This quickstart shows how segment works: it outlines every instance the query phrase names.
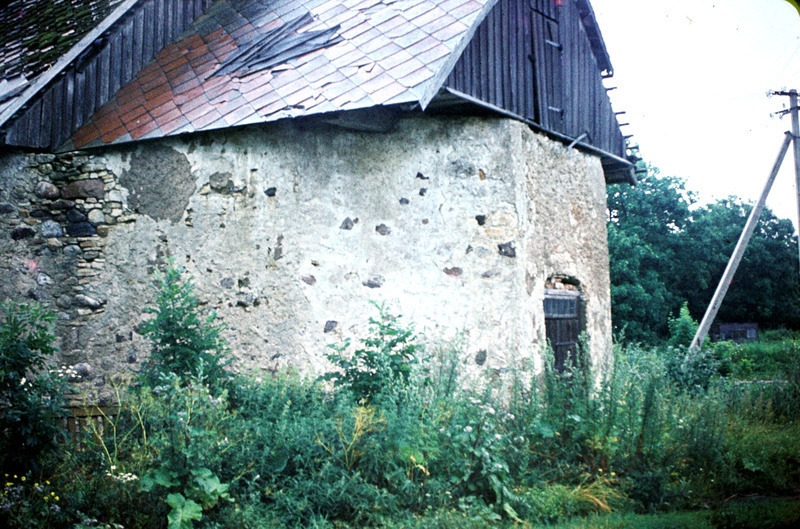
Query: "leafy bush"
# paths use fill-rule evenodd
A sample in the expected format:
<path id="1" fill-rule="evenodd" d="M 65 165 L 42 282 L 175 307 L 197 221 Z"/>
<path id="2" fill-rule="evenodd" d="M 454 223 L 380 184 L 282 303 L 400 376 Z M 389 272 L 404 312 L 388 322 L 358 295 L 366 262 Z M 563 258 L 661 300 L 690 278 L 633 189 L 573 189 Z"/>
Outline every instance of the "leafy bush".
<path id="1" fill-rule="evenodd" d="M 51 371 L 47 368 L 55 352 L 52 324 L 56 316 L 35 304 L 15 304 L 7 301 L 0 308 L 1 317 L 0 324 L 0 467 L 5 473 L 22 474 L 31 470 L 40 470 L 38 458 L 47 450 L 51 449 L 62 434 L 59 421 L 63 416 L 64 370 Z"/>
<path id="2" fill-rule="evenodd" d="M 185 380 L 195 379 L 202 374 L 206 383 L 216 386 L 230 379 L 230 374 L 224 369 L 230 362 L 227 344 L 221 337 L 222 326 L 215 323 L 217 317 L 213 311 L 203 318 L 191 279 L 182 280 L 183 270 L 170 264 L 157 282 L 156 308 L 147 308 L 146 312 L 155 315 L 143 326 L 143 332 L 151 340 L 151 352 L 142 372 L 149 386 L 158 386 L 161 373 L 173 373 Z"/>
<path id="3" fill-rule="evenodd" d="M 684 302 L 680 309 L 677 317 L 669 319 L 668 324 L 670 336 L 667 344 L 674 347 L 686 347 L 690 346 L 697 331 L 699 326 L 696 320 L 693 319 L 688 308 L 688 302 Z"/>
<path id="4" fill-rule="evenodd" d="M 414 368 L 419 365 L 418 350 L 412 329 L 400 326 L 398 317 L 393 315 L 382 305 L 375 305 L 379 311 L 379 319 L 370 318 L 369 336 L 359 341 L 362 346 L 349 353 L 351 342 L 348 338 L 343 344 L 332 346 L 333 352 L 326 355 L 327 359 L 341 371 L 326 374 L 325 379 L 332 380 L 339 386 L 349 389 L 357 400 L 368 402 L 377 396 L 383 389 L 396 383 L 407 384 Z"/>

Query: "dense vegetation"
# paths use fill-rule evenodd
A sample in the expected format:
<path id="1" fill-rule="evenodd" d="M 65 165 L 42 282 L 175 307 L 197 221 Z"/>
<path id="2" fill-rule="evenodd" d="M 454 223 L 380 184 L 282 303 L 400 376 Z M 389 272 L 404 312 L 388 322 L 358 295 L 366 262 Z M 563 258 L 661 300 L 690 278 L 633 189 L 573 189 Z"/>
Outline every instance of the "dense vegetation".
<path id="1" fill-rule="evenodd" d="M 587 522 L 597 527 L 647 527 L 674 526 L 739 527 L 752 511 L 722 500 L 747 494 L 792 494 L 800 484 L 800 343 L 785 335 L 766 363 L 761 355 L 729 343 L 695 355 L 680 345 L 657 350 L 633 346 L 616 351 L 614 368 L 598 372 L 584 364 L 557 374 L 550 365 L 541 376 L 520 368 L 511 379 L 484 378 L 465 383 L 458 347 L 419 343 L 410 328 L 379 306 L 368 337 L 356 344 L 343 344 L 327 354 L 336 371 L 314 381 L 288 372 L 262 379 L 237 377 L 221 371 L 228 359 L 221 326 L 203 315 L 190 286 L 175 269 L 163 275 L 156 308 L 147 330 L 154 351 L 142 372 L 100 425 L 88 427 L 81 436 L 54 436 L 51 422 L 40 421 L 35 403 L 57 403 L 58 386 L 38 383 L 51 377 L 41 359 L 51 352 L 48 318 L 37 309 L 7 307 L 0 339 L 2 358 L 0 397 L 1 467 L 5 475 L 0 502 L 0 527 L 238 528 L 293 527 L 480 528 L 490 526 L 532 527 L 592 515 Z M 800 520 L 800 512 L 790 504 L 771 504 L 775 512 L 758 518 L 788 525 Z M 686 310 L 672 321 L 676 345 L 693 321 Z M 9 445 L 22 423 L 32 442 L 20 453 Z M 641 518 L 636 513 L 658 513 L 665 517 Z M 752 381 L 768 372 L 770 384 Z M 705 509 L 688 515 L 674 509 Z M 24 375 L 17 365 L 29 360 Z"/>
<path id="2" fill-rule="evenodd" d="M 662 343 L 669 335 L 668 318 L 676 316 L 682 304 L 687 301 L 689 311 L 697 320 L 702 317 L 744 226 L 751 206 L 734 197 L 703 205 L 698 204 L 695 195 L 685 188 L 685 182 L 678 178 L 659 175 L 657 170 L 650 169 L 635 187 L 624 185 L 609 186 L 608 227 L 612 290 L 612 311 L 615 328 L 629 341 L 653 344 Z M 765 329 L 785 328 L 800 329 L 800 274 L 798 270 L 797 238 L 790 220 L 776 218 L 769 209 L 765 209 L 716 320 L 724 322 L 755 322 Z"/>

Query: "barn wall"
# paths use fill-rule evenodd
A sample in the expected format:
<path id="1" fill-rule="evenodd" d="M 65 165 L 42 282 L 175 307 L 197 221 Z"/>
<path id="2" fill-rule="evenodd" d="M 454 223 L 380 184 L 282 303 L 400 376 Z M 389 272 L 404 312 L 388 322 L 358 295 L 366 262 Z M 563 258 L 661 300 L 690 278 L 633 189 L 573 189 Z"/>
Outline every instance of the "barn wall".
<path id="1" fill-rule="evenodd" d="M 237 369 L 260 373 L 291 366 L 311 373 L 322 369 L 326 345 L 365 333 L 368 318 L 377 314 L 370 302 L 384 302 L 433 344 L 459 340 L 471 372 L 506 372 L 531 360 L 540 369 L 544 322 L 542 305 L 546 279 L 558 276 L 578 281 L 586 301 L 586 320 L 594 363 L 604 360 L 610 347 L 609 283 L 605 223 L 605 185 L 600 161 L 536 134 L 521 123 L 504 119 L 433 119 L 421 117 L 402 120 L 393 133 L 369 134 L 287 123 L 149 143 L 87 155 L 7 155 L 0 162 L 0 221 L 5 232 L 0 238 L 0 287 L 3 297 L 36 298 L 58 310 L 62 361 L 77 368 L 87 397 L 96 401 L 108 393 L 111 374 L 138 367 L 148 347 L 137 330 L 153 297 L 152 274 L 171 257 L 193 275 L 199 297 L 228 324 L 226 335 L 238 358 Z"/>

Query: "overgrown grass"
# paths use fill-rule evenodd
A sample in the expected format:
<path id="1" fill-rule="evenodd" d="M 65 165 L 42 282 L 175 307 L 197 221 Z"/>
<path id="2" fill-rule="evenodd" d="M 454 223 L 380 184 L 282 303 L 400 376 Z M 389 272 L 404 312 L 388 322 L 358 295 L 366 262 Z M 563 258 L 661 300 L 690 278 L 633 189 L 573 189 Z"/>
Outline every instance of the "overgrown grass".
<path id="1" fill-rule="evenodd" d="M 4 491 L 0 520 L 8 526 L 84 527 L 118 523 L 126 528 L 439 527 L 747 527 L 745 511 L 723 500 L 751 495 L 794 495 L 800 485 L 800 410 L 795 406 L 800 390 L 792 364 L 777 362 L 770 384 L 719 376 L 719 356 L 713 351 L 698 355 L 678 346 L 660 352 L 634 346 L 616 349 L 614 366 L 576 365 L 559 374 L 549 364 L 542 374 L 521 368 L 510 378 L 464 379 L 459 346 L 426 348 L 399 319 L 381 307 L 368 336 L 358 344 L 338 346 L 329 358 L 341 369 L 318 380 L 287 372 L 262 379 L 206 376 L 205 369 L 227 350 L 217 339 L 202 341 L 197 358 L 183 349 L 180 364 L 148 363 L 146 376 L 120 397 L 118 409 L 107 417 L 106 426 L 48 453 L 39 463 L 40 473 L 26 477 L 59 493 L 61 513 L 55 522 L 30 487 Z M 196 317 L 191 291 L 181 288 L 174 273 L 172 288 L 181 295 L 183 316 L 191 316 L 193 338 L 206 336 L 201 325 L 216 325 L 212 320 Z M 771 502 L 757 518 L 788 526 L 796 502 Z M 151 326 L 151 337 L 163 346 L 165 336 L 185 344 L 178 321 L 162 313 L 170 334 Z"/>

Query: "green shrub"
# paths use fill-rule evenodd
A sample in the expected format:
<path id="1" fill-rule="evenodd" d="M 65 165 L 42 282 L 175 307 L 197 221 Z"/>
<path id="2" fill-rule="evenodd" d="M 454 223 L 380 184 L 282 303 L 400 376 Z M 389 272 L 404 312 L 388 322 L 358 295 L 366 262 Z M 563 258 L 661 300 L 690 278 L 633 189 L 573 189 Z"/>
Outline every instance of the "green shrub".
<path id="1" fill-rule="evenodd" d="M 332 346 L 332 352 L 326 355 L 327 359 L 340 370 L 326 374 L 325 379 L 334 381 L 336 385 L 350 390 L 357 401 L 369 401 L 377 396 L 383 389 L 395 383 L 406 384 L 409 380 L 414 369 L 419 365 L 418 350 L 413 332 L 410 328 L 401 326 L 398 317 L 393 315 L 382 305 L 375 305 L 379 311 L 379 319 L 370 318 L 369 336 L 360 340 L 360 347 L 349 354 L 351 343 L 348 338 L 343 344 Z"/>
<path id="2" fill-rule="evenodd" d="M 52 449 L 57 439 L 63 436 L 59 421 L 63 416 L 63 397 L 66 387 L 64 379 L 65 370 L 52 371 L 47 367 L 55 352 L 52 326 L 55 316 L 37 304 L 18 304 L 6 302 L 0 308 L 0 468 L 5 473 L 21 475 L 32 470 L 41 471 L 39 458 L 48 450 Z"/>
<path id="3" fill-rule="evenodd" d="M 182 280 L 183 270 L 170 264 L 158 280 L 155 308 L 147 308 L 146 311 L 154 316 L 144 324 L 143 331 L 151 343 L 150 355 L 142 370 L 143 377 L 151 387 L 158 386 L 161 373 L 172 373 L 187 381 L 196 378 L 202 373 L 204 381 L 214 387 L 230 379 L 230 375 L 224 368 L 231 362 L 226 342 L 220 337 L 223 326 L 215 323 L 217 317 L 213 311 L 203 318 L 198 299 L 195 294 L 191 279 Z"/>
<path id="4" fill-rule="evenodd" d="M 689 347 L 691 344 L 699 326 L 696 320 L 693 319 L 688 308 L 688 302 L 684 302 L 680 309 L 678 316 L 674 318 L 669 318 L 668 325 L 670 337 L 667 344 L 674 347 Z"/>

